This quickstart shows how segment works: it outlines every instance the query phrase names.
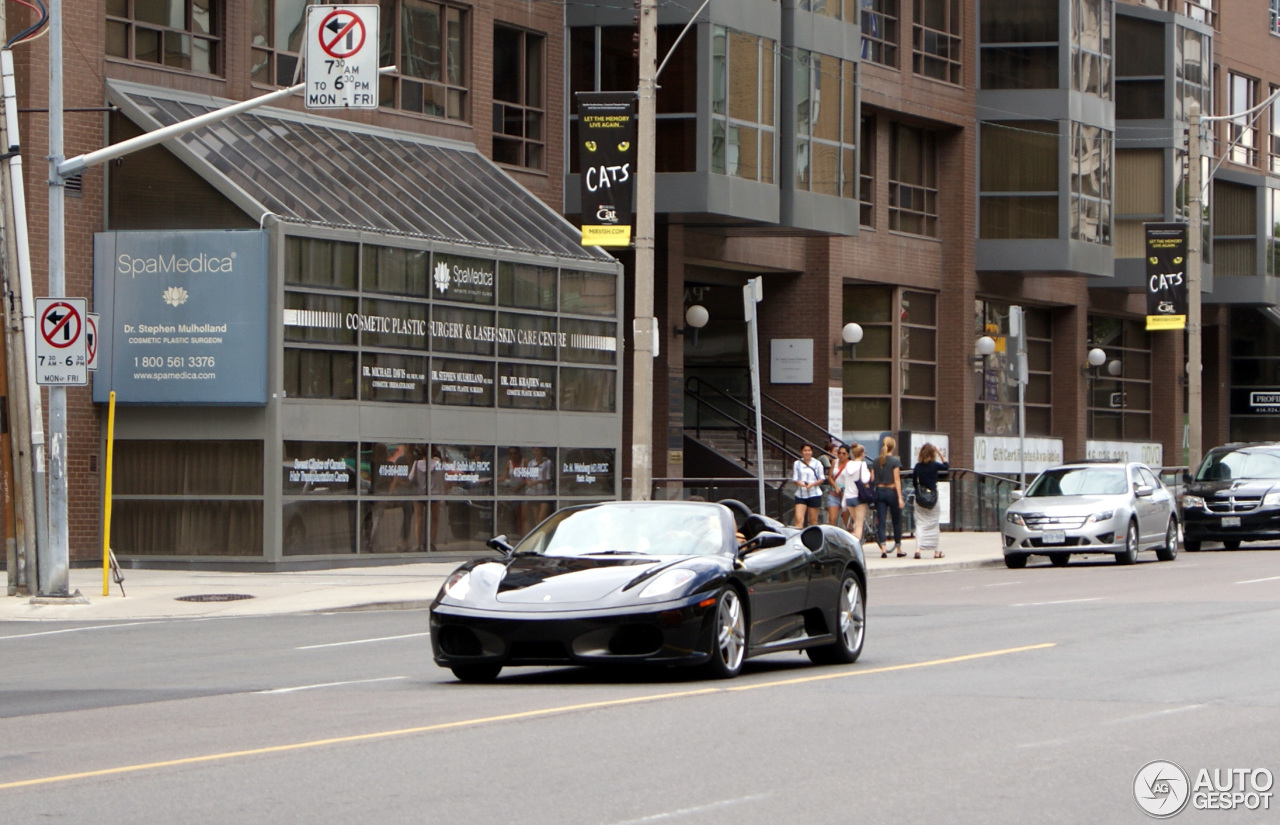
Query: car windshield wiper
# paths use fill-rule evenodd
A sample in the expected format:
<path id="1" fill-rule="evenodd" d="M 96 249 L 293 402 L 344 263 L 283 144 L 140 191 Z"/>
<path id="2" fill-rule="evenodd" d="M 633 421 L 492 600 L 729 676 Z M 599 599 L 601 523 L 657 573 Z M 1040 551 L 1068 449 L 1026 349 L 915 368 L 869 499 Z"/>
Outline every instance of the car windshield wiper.
<path id="1" fill-rule="evenodd" d="M 594 551 L 587 555 L 651 555 L 640 551 L 611 549 L 612 550 Z"/>

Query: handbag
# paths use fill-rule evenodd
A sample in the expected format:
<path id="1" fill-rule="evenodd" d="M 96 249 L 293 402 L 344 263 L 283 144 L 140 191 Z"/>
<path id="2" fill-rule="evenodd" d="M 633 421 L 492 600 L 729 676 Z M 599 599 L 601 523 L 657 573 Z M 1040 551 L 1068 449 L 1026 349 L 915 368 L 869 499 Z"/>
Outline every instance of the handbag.
<path id="1" fill-rule="evenodd" d="M 859 479 L 855 479 L 855 485 L 857 492 L 857 500 L 859 504 L 870 504 L 875 503 L 876 498 L 875 491 L 870 482 L 865 482 Z"/>
<path id="2" fill-rule="evenodd" d="M 916 489 L 915 500 L 916 506 L 926 509 L 934 509 L 938 504 L 938 492 L 937 488 L 921 487 Z"/>

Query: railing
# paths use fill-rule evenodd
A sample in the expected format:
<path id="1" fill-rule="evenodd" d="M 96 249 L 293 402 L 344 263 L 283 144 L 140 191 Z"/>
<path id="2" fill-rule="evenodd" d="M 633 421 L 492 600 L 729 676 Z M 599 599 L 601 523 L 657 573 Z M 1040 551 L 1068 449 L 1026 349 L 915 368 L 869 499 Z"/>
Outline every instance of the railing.
<path id="1" fill-rule="evenodd" d="M 838 442 L 844 444 L 843 440 L 837 435 L 828 432 L 826 428 L 772 396 L 761 393 L 762 411 L 771 419 L 782 422 L 793 430 L 807 437 L 809 442 L 815 446 L 815 452 L 826 450 L 828 441 L 833 438 Z"/>
<path id="2" fill-rule="evenodd" d="M 702 440 L 704 430 L 732 431 L 743 440 L 741 461 L 744 467 L 750 466 L 750 454 L 754 445 L 755 409 L 738 398 L 695 377 L 690 377 L 686 383 L 686 397 L 694 403 L 692 425 L 686 423 L 686 429 L 692 429 L 696 438 Z M 799 458 L 802 446 L 813 440 L 775 420 L 762 415 L 762 438 L 769 458 L 786 462 Z M 704 393 L 711 396 L 714 401 L 704 397 Z M 826 445 L 820 444 L 817 449 L 824 449 Z"/>

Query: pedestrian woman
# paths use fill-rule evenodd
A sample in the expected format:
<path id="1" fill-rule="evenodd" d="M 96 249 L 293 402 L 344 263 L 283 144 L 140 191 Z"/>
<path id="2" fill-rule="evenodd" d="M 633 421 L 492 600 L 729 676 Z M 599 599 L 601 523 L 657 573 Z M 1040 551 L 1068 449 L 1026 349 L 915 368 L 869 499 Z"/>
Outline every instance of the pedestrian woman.
<path id="1" fill-rule="evenodd" d="M 796 485 L 794 518 L 796 528 L 804 528 L 806 516 L 809 524 L 817 524 L 822 501 L 821 487 L 825 479 L 824 469 L 821 463 L 813 457 L 813 447 L 806 443 L 801 449 L 801 458 L 794 461 L 791 479 Z"/>
<path id="2" fill-rule="evenodd" d="M 882 443 L 880 454 L 873 470 L 876 488 L 877 535 L 879 544 L 882 550 L 881 557 L 885 558 L 893 551 L 897 557 L 904 557 L 908 554 L 901 547 L 901 531 L 903 500 L 901 477 L 901 460 L 893 454 L 896 447 L 896 441 L 891 437 L 885 437 Z M 886 514 L 890 515 L 892 519 L 894 542 L 892 548 L 886 548 Z"/>
<path id="3" fill-rule="evenodd" d="M 920 559 L 922 551 L 933 550 L 933 558 L 944 558 L 944 553 L 939 549 L 940 533 L 939 525 L 940 513 L 938 498 L 939 473 L 949 470 L 948 464 L 934 445 L 927 443 L 921 447 L 913 472 L 916 491 L 915 516 L 917 547 L 914 558 Z"/>
<path id="4" fill-rule="evenodd" d="M 847 527 L 848 522 L 843 526 L 840 522 L 840 518 L 844 504 L 844 490 L 846 483 L 852 487 L 852 481 L 847 481 L 844 476 L 846 470 L 853 470 L 848 447 L 841 445 L 835 448 L 836 458 L 832 461 L 828 474 L 828 481 L 832 488 L 827 494 L 828 522 L 833 525 Z"/>
<path id="5" fill-rule="evenodd" d="M 843 507 L 847 522 L 852 524 L 851 532 L 862 543 L 865 524 L 870 504 L 861 500 L 858 487 L 859 483 L 871 489 L 873 475 L 865 459 L 865 448 L 860 444 L 854 444 L 851 448 L 851 461 L 844 473 L 845 481 Z"/>

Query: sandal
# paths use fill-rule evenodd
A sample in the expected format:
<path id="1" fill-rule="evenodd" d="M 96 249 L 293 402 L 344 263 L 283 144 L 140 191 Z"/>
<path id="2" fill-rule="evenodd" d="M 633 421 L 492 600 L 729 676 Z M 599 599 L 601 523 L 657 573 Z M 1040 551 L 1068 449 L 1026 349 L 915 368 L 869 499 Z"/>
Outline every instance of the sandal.
<path id="1" fill-rule="evenodd" d="M 921 558 L 920 552 L 917 550 L 914 555 L 914 559 L 918 559 L 917 560 Z"/>
<path id="2" fill-rule="evenodd" d="M 940 559 L 945 557 L 944 553 L 940 551 L 935 551 L 933 558 L 936 559 Z"/>

